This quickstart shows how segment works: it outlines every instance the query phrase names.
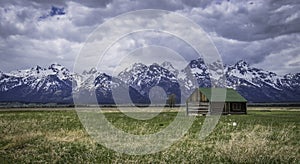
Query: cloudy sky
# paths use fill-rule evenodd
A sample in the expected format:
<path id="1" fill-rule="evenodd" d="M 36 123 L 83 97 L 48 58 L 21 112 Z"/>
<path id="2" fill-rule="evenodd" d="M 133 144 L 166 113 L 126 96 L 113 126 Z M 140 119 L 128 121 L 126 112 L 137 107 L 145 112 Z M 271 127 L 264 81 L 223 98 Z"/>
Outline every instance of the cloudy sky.
<path id="1" fill-rule="evenodd" d="M 92 32 L 103 23 L 121 14 L 132 11 L 144 9 L 160 9 L 175 12 L 184 16 L 197 23 L 208 35 L 212 40 L 219 52 L 224 63 L 227 64 L 233 64 L 241 59 L 247 61 L 250 65 L 272 71 L 281 75 L 288 73 L 300 72 L 300 1 L 296 0 L 284 0 L 280 1 L 276 0 L 225 0 L 168 0 L 164 1 L 158 0 L 145 1 L 131 0 L 68 1 L 54 0 L 50 1 L 28 0 L 0 0 L 0 70 L 5 72 L 17 69 L 23 69 L 32 67 L 38 65 L 46 67 L 53 63 L 59 63 L 72 70 L 76 57 L 80 52 L 86 41 Z M 134 34 L 126 40 L 121 39 L 119 43 L 112 46 L 119 47 L 109 53 L 121 55 L 120 50 L 136 44 L 147 46 L 147 44 L 159 42 L 161 46 L 165 46 L 185 56 L 190 55 L 191 51 L 189 47 L 183 48 L 183 45 L 168 36 L 164 37 L 160 34 L 159 41 L 152 36 L 156 36 L 150 32 L 150 40 L 148 34 Z M 145 23 L 138 21 L 126 22 L 129 23 Z M 171 22 L 167 22 L 169 26 L 176 26 Z M 162 22 L 150 22 L 154 25 Z M 167 46 L 167 43 L 172 43 Z M 114 57 L 111 57 L 113 62 Z"/>

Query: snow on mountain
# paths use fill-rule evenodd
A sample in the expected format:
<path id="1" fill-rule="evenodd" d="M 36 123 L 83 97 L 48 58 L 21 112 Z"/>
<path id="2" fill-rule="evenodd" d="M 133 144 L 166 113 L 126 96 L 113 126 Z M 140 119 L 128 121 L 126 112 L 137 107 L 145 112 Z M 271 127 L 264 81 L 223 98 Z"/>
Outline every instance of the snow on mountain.
<path id="1" fill-rule="evenodd" d="M 227 86 L 232 87 L 236 89 L 247 98 L 251 101 L 268 101 L 272 102 L 281 101 L 299 101 L 300 92 L 297 92 L 297 88 L 293 84 L 299 84 L 300 80 L 296 80 L 292 83 L 288 84 L 284 83 L 287 81 L 291 81 L 293 79 L 287 80 L 286 76 L 280 76 L 272 72 L 259 69 L 250 66 L 244 61 L 238 61 L 235 65 L 227 67 L 225 71 L 227 79 Z"/>
<path id="2" fill-rule="evenodd" d="M 95 89 L 95 83 L 94 83 L 96 78 L 102 73 L 98 72 L 96 68 L 92 68 L 88 71 L 83 71 L 82 75 L 77 73 L 73 74 L 73 89 L 77 90 L 84 87 L 86 89 L 91 90 Z"/>
<path id="3" fill-rule="evenodd" d="M 170 63 L 165 62 L 161 65 L 154 63 L 148 66 L 144 64 L 140 63 L 135 63 L 130 67 L 119 73 L 117 78 L 124 82 L 129 88 L 130 96 L 134 103 L 150 103 L 149 94 L 150 90 L 155 86 L 161 87 L 168 95 L 173 94 L 177 95 L 178 101 L 180 97 L 180 88 L 179 84 L 177 80 L 177 76 L 179 71 L 175 69 Z M 152 93 L 158 97 L 163 95 L 160 93 Z M 163 96 L 161 99 L 165 99 Z M 169 70 L 165 68 L 171 69 Z"/>
<path id="4" fill-rule="evenodd" d="M 233 65 L 225 65 L 222 71 L 221 64 L 217 62 L 207 66 L 201 58 L 196 60 L 192 60 L 186 68 L 182 70 L 176 70 L 170 62 L 165 62 L 160 65 L 155 63 L 148 65 L 140 63 L 136 63 L 120 72 L 118 76 L 113 77 L 103 72 L 99 72 L 95 67 L 82 73 L 73 73 L 63 66 L 58 64 L 52 64 L 46 68 L 36 66 L 30 69 L 13 71 L 8 73 L 0 72 L 0 101 L 46 102 L 51 102 L 72 103 L 74 97 L 81 100 L 83 104 L 90 102 L 91 96 L 95 96 L 98 102 L 106 104 L 115 103 L 113 96 L 113 91 L 129 92 L 130 99 L 135 103 L 150 103 L 149 92 L 153 87 L 158 86 L 162 88 L 167 95 L 176 94 L 178 104 L 182 95 L 186 97 L 196 86 L 205 87 L 212 87 L 213 77 L 220 77 L 224 70 L 226 87 L 234 88 L 246 98 L 250 102 L 299 102 L 300 98 L 300 73 L 283 75 L 285 76 L 280 76 L 272 72 L 252 67 L 249 64 L 242 60 Z M 164 98 L 162 93 L 152 93 L 158 97 Z M 121 96 L 129 96 L 125 94 Z M 120 101 L 124 98 L 120 97 Z"/>
<path id="5" fill-rule="evenodd" d="M 147 66 L 141 63 L 135 63 L 132 67 L 128 68 L 123 71 L 119 73 L 118 78 L 127 84 L 136 87 L 136 89 L 141 89 L 146 86 L 143 85 L 145 85 L 152 86 L 157 84 L 163 79 L 167 79 L 171 81 L 176 81 L 176 75 L 172 73 L 174 73 L 178 74 L 177 72 L 179 71 L 175 70 L 172 65 L 166 65 L 166 63 L 162 66 L 155 63 L 149 66 Z M 174 69 L 171 70 L 175 72 L 172 72 L 165 68 L 163 66 L 167 66 Z"/>
<path id="6" fill-rule="evenodd" d="M 42 68 L 39 66 L 30 69 L 13 71 L 9 73 L 3 73 L 0 79 L 0 91 L 1 93 L 0 100 L 5 101 L 29 101 L 38 102 L 57 101 L 57 99 L 63 102 L 71 102 L 71 96 L 70 92 L 72 89 L 72 78 L 71 74 L 68 69 L 58 64 L 53 64 L 47 68 Z"/>
<path id="7" fill-rule="evenodd" d="M 189 68 L 190 69 L 190 73 L 195 77 L 200 87 L 211 87 L 211 84 L 209 71 L 202 58 L 200 58 L 196 60 L 192 60 L 189 64 L 189 66 L 184 70 L 189 72 Z"/>
<path id="8" fill-rule="evenodd" d="M 174 68 L 172 64 L 169 62 L 166 61 L 162 63 L 161 66 L 162 67 L 169 71 L 176 77 L 178 76 L 179 72 L 178 70 Z"/>
<path id="9" fill-rule="evenodd" d="M 226 67 L 225 73 L 226 72 L 226 77 L 231 77 L 239 79 L 246 81 L 252 85 L 256 86 L 257 87 L 261 87 L 264 85 L 268 85 L 273 88 L 279 90 L 280 90 L 280 87 L 276 84 L 281 81 L 282 77 L 279 76 L 272 72 L 262 70 L 262 69 L 253 68 L 248 65 L 245 61 L 240 61 L 235 64 L 236 65 Z M 237 81 L 233 80 L 230 79 L 228 85 L 229 86 L 233 86 L 240 85 L 241 81 Z"/>
<path id="10" fill-rule="evenodd" d="M 284 76 L 280 76 L 272 72 L 252 67 L 245 61 L 242 60 L 233 65 L 224 65 L 224 71 L 226 78 L 226 87 L 233 88 L 242 94 L 248 101 L 253 102 L 296 102 L 300 101 L 300 94 L 299 85 L 300 83 L 299 74 L 289 74 Z M 200 87 L 210 87 L 211 83 L 210 78 L 211 77 L 207 67 L 212 68 L 211 66 L 206 66 L 202 59 L 198 59 L 190 62 L 191 71 L 197 79 L 198 83 Z"/>

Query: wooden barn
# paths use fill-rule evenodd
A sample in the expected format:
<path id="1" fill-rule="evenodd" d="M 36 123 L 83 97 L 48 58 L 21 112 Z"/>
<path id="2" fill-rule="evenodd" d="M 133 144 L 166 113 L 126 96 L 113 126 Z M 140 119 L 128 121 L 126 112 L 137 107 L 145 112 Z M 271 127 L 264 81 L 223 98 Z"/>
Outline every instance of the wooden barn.
<path id="1" fill-rule="evenodd" d="M 222 114 L 247 114 L 247 100 L 243 97 L 236 91 L 234 89 L 228 88 L 199 88 L 194 91 L 189 97 L 186 101 L 186 109 L 187 115 L 204 115 L 209 114 L 218 113 L 222 112 Z"/>

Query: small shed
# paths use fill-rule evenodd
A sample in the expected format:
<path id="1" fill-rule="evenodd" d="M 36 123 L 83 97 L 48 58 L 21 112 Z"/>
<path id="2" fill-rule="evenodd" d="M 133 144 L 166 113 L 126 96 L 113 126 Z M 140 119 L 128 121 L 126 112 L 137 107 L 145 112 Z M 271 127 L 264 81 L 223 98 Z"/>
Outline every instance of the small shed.
<path id="1" fill-rule="evenodd" d="M 190 95 L 186 101 L 186 111 L 187 115 L 202 115 L 211 114 L 215 113 L 222 112 L 222 114 L 247 114 L 247 100 L 238 93 L 238 92 L 231 88 L 198 88 Z"/>

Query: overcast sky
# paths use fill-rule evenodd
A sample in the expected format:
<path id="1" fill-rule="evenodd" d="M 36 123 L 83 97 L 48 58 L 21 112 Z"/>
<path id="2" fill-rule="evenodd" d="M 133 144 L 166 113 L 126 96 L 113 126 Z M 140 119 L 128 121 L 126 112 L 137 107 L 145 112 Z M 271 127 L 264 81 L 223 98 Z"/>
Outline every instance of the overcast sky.
<path id="1" fill-rule="evenodd" d="M 209 35 L 216 46 L 225 64 L 233 64 L 242 59 L 248 62 L 250 65 L 272 71 L 281 75 L 288 73 L 293 73 L 300 72 L 300 0 L 262 0 L 258 1 L 254 0 L 228 0 L 224 1 L 220 0 L 168 0 L 164 1 L 160 0 L 117 0 L 71 1 L 54 0 L 50 1 L 28 0 L 0 0 L 0 71 L 9 71 L 19 69 L 29 68 L 38 65 L 45 67 L 53 63 L 59 63 L 72 70 L 75 60 L 90 33 L 94 31 L 100 24 L 118 15 L 131 11 L 143 9 L 161 9 L 175 12 L 181 14 L 195 22 Z M 189 50 L 184 48 L 179 48 L 178 44 L 173 43 L 175 52 L 177 49 L 180 54 L 188 55 Z M 139 44 L 148 44 L 150 41 L 145 41 L 141 35 L 134 36 Z M 161 45 L 168 41 L 166 38 L 160 40 Z"/>

